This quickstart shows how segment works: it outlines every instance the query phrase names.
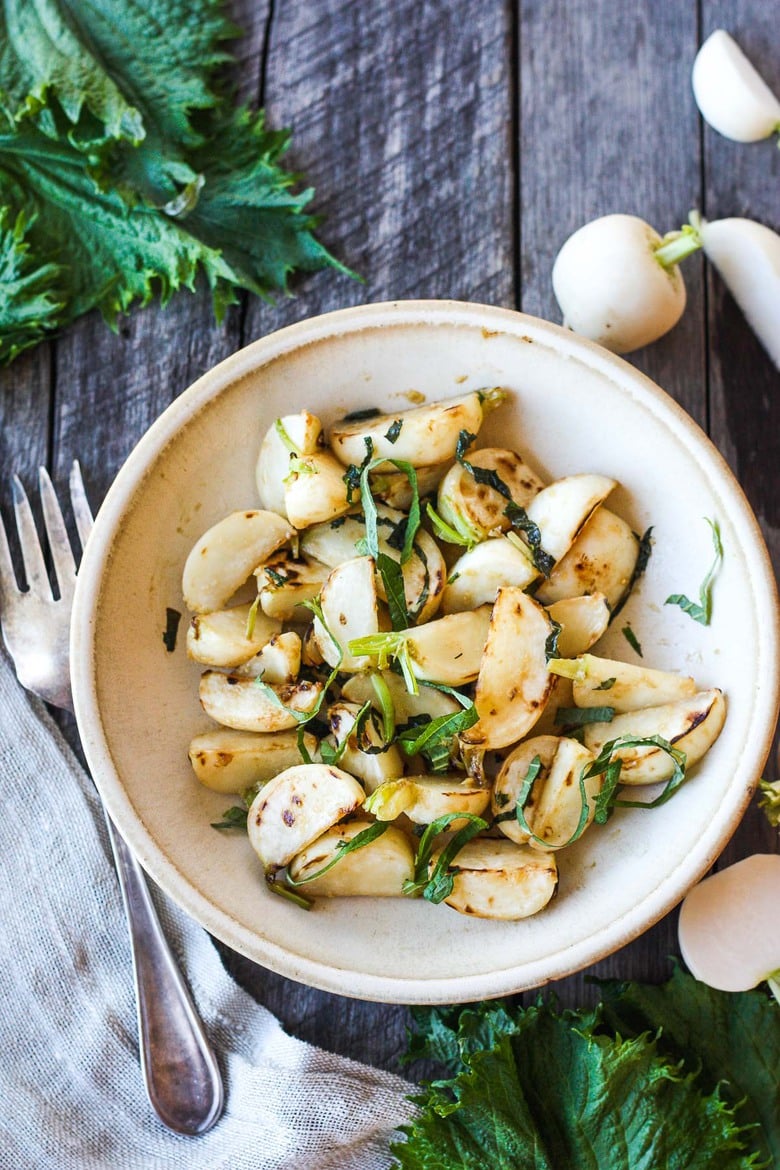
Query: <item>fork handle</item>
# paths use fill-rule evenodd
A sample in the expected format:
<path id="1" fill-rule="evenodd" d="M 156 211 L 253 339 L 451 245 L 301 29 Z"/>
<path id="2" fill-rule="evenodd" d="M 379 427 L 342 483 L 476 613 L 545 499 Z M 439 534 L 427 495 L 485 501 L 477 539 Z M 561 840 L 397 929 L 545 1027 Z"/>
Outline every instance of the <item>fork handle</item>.
<path id="1" fill-rule="evenodd" d="M 140 1054 L 145 1086 L 150 1102 L 163 1123 L 170 1129 L 185 1135 L 199 1135 L 210 1129 L 221 1115 L 224 1102 L 224 1090 L 218 1065 L 187 987 L 161 928 L 143 870 L 107 815 L 109 834 L 126 911 L 130 933 L 138 1013 Z"/>

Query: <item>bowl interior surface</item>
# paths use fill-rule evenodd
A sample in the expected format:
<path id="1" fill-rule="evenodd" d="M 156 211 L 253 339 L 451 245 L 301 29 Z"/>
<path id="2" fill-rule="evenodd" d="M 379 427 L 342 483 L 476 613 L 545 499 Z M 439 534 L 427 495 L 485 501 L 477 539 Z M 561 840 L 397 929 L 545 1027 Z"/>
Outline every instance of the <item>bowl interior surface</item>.
<path id="1" fill-rule="evenodd" d="M 671 400 L 625 363 L 547 323 L 507 311 L 443 302 L 411 302 L 334 313 L 266 337 L 217 367 L 176 400 L 132 453 L 101 510 L 80 577 L 72 643 L 77 714 L 91 768 L 111 814 L 142 863 L 165 890 L 212 933 L 257 961 L 289 977 L 344 994 L 397 1002 L 457 1001 L 508 993 L 575 971 L 630 940 L 672 907 L 715 860 L 742 815 L 768 751 L 777 703 L 777 608 L 774 580 L 756 522 L 732 476 L 710 442 Z M 488 418 L 478 442 L 517 448 L 546 480 L 585 470 L 606 473 L 621 483 L 608 504 L 640 533 L 653 526 L 654 549 L 645 576 L 596 653 L 693 675 L 702 688 L 719 685 L 727 694 L 728 718 L 719 740 L 672 802 L 653 811 L 622 810 L 559 856 L 560 893 L 545 911 L 526 921 L 507 923 L 469 919 L 446 908 L 404 899 L 319 901 L 309 914 L 266 891 L 259 864 L 244 837 L 209 827 L 234 800 L 199 786 L 186 758 L 190 738 L 211 726 L 197 699 L 199 668 L 185 655 L 185 613 L 173 653 L 163 645 L 167 609 L 182 611 L 181 570 L 193 542 L 226 512 L 258 506 L 253 473 L 262 434 L 275 418 L 307 407 L 328 423 L 350 410 L 374 405 L 390 412 L 407 408 L 418 393 L 430 401 L 497 384 L 511 390 L 511 402 Z M 673 591 L 695 596 L 713 553 L 706 517 L 718 518 L 726 556 L 715 585 L 712 624 L 704 628 L 663 600 Z M 629 622 L 644 652 L 639 659 L 620 631 Z"/>

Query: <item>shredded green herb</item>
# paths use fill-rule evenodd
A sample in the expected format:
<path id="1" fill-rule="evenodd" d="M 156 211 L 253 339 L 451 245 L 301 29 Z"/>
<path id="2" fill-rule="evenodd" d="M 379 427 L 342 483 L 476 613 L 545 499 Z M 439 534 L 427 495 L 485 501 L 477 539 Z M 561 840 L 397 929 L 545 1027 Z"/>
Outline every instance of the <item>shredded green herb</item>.
<path id="1" fill-rule="evenodd" d="M 166 607 L 166 627 L 162 637 L 163 642 L 168 653 L 173 653 L 175 650 L 177 639 L 179 625 L 182 615 L 179 611 L 170 607 Z"/>
<path id="2" fill-rule="evenodd" d="M 245 804 L 241 806 L 232 806 L 223 813 L 222 821 L 211 823 L 211 827 L 218 830 L 227 830 L 238 829 L 244 832 L 247 832 L 247 824 L 248 808 Z"/>
<path id="3" fill-rule="evenodd" d="M 652 551 L 652 538 L 653 526 L 649 526 L 641 537 L 636 533 L 634 533 L 639 543 L 637 559 L 626 589 L 622 596 L 612 611 L 612 620 L 618 615 L 625 605 L 632 593 L 636 584 L 645 573 Z"/>
<path id="4" fill-rule="evenodd" d="M 451 869 L 452 863 L 459 852 L 474 836 L 488 827 L 487 822 L 473 814 L 459 812 L 445 814 L 427 825 L 420 838 L 415 863 L 414 879 L 404 882 L 403 893 L 411 897 L 420 893 L 428 901 L 438 904 L 451 894 L 454 887 L 454 874 Z M 452 822 L 466 820 L 467 824 L 458 830 L 446 844 L 429 875 L 429 867 L 437 836 L 449 828 Z"/>
<path id="5" fill-rule="evenodd" d="M 395 444 L 401 432 L 403 424 L 403 419 L 396 419 L 388 429 L 384 436 L 391 444 Z"/>
<path id="6" fill-rule="evenodd" d="M 629 644 L 640 657 L 643 657 L 641 645 L 636 635 L 630 625 L 627 625 L 623 627 L 621 632 Z"/>
<path id="7" fill-rule="evenodd" d="M 683 612 L 702 625 L 706 626 L 710 624 L 712 609 L 712 594 L 713 582 L 722 562 L 723 556 L 723 547 L 718 522 L 705 517 L 706 523 L 710 526 L 714 551 L 714 559 L 699 589 L 699 603 L 691 601 L 684 593 L 671 594 L 664 603 L 679 606 Z"/>
<path id="8" fill-rule="evenodd" d="M 363 421 L 367 421 L 381 416 L 382 412 L 376 407 L 369 407 L 350 412 L 341 419 L 342 422 L 347 423 Z"/>
<path id="9" fill-rule="evenodd" d="M 569 727 L 577 727 L 597 722 L 611 722 L 614 717 L 614 708 L 606 706 L 589 708 L 567 707 L 559 707 L 556 712 L 554 721 L 556 725 L 561 725 Z"/>
<path id="10" fill-rule="evenodd" d="M 351 840 L 340 842 L 332 858 L 321 868 L 300 879 L 293 879 L 288 870 L 285 881 L 294 888 L 304 885 L 324 875 L 346 856 L 368 846 L 386 831 L 389 826 L 389 822 L 375 822 L 355 835 Z"/>

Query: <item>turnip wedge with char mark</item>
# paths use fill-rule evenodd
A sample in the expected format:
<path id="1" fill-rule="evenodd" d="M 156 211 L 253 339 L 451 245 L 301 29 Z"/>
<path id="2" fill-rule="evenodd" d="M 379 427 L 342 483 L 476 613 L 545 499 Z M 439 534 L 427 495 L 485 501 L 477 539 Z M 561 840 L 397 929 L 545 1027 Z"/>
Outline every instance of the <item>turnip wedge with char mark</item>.
<path id="1" fill-rule="evenodd" d="M 183 570 L 182 591 L 187 607 L 197 614 L 220 610 L 259 565 L 263 563 L 294 535 L 294 530 L 282 517 L 271 511 L 251 509 L 231 513 L 207 530 L 195 544 L 188 556 Z"/>
<path id="2" fill-rule="evenodd" d="M 463 742 L 489 750 L 502 748 L 524 737 L 540 716 L 552 686 L 552 676 L 548 673 L 546 652 L 555 629 L 550 618 L 541 606 L 516 586 L 499 589 L 493 610 L 476 686 L 475 703 L 480 720 L 462 735 Z"/>
<path id="3" fill-rule="evenodd" d="M 368 444 L 374 457 L 389 460 L 407 461 L 413 466 L 425 467 L 454 459 L 460 432 L 464 429 L 477 434 L 486 414 L 500 405 L 507 398 L 507 392 L 498 388 L 489 388 L 445 401 L 438 402 L 408 410 L 354 421 L 348 419 L 332 424 L 329 433 L 329 441 L 334 454 L 343 464 L 359 466 L 365 457 Z"/>
<path id="4" fill-rule="evenodd" d="M 780 131 L 780 99 L 775 95 L 733 38 L 725 30 L 717 29 L 707 38 L 697 53 L 692 72 L 692 86 L 697 105 L 704 120 L 723 136 L 738 142 L 748 143 L 763 140 Z"/>
<path id="5" fill-rule="evenodd" d="M 736 992 L 749 990 L 765 980 L 775 998 L 780 1002 L 780 933 L 777 929 L 777 911 L 780 904 L 780 855 L 756 853 L 706 878 L 691 890 L 682 904 L 679 921 L 679 941 L 682 955 L 692 974 L 701 981 L 718 990 Z"/>

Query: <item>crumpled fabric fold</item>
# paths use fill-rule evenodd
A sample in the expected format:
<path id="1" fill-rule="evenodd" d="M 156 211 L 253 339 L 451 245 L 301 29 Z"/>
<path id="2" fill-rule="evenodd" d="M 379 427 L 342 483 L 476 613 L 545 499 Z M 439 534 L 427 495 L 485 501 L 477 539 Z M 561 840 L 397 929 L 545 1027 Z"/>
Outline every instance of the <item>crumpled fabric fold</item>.
<path id="1" fill-rule="evenodd" d="M 0 820 L 0 1072 L 0 1170 L 152 1170 L 185 1167 L 189 1170 L 386 1170 L 393 1160 L 388 1148 L 398 1126 L 411 1118 L 415 1109 L 406 1096 L 414 1087 L 399 1077 L 323 1051 L 286 1034 L 274 1016 L 242 990 L 226 972 L 208 935 L 159 891 L 154 892 L 160 916 L 220 1060 L 226 1088 L 226 1113 L 210 1132 L 198 1138 L 175 1135 L 159 1122 L 146 1099 L 137 1053 L 137 1029 L 127 929 L 100 806 L 91 783 L 41 703 L 21 690 L 6 656 L 0 653 L 0 773 L 3 799 Z"/>

